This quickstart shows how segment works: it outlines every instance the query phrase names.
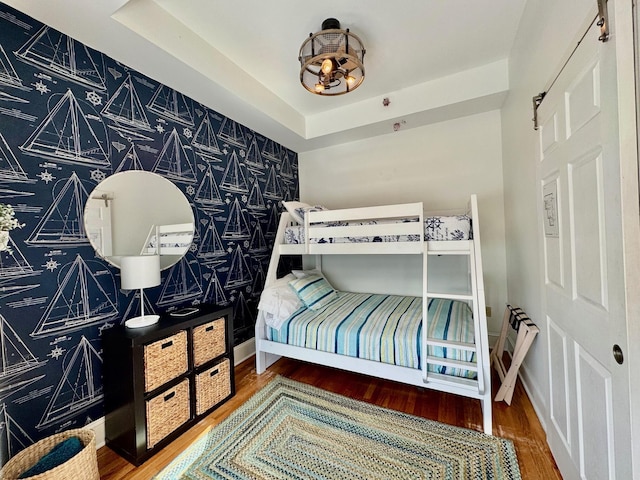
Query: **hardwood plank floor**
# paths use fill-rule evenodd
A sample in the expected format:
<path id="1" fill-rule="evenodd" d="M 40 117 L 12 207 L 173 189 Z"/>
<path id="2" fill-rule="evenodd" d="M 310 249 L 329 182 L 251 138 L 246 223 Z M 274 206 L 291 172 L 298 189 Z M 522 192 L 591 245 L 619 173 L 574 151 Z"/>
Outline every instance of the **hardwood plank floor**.
<path id="1" fill-rule="evenodd" d="M 450 394 L 415 387 L 288 359 L 281 359 L 262 375 L 256 376 L 254 358 L 252 357 L 236 367 L 236 395 L 138 468 L 124 460 L 107 447 L 102 447 L 97 451 L 101 480 L 145 480 L 151 478 L 194 441 L 220 422 L 278 374 L 280 375 L 349 397 L 445 423 L 482 431 L 481 407 L 478 401 Z M 532 406 L 522 386 L 517 383 L 511 407 L 502 402 L 493 403 L 494 434 L 512 440 L 515 444 L 523 480 L 562 479 L 546 442 L 545 435 Z M 494 397 L 499 384 L 494 377 L 493 383 Z"/>

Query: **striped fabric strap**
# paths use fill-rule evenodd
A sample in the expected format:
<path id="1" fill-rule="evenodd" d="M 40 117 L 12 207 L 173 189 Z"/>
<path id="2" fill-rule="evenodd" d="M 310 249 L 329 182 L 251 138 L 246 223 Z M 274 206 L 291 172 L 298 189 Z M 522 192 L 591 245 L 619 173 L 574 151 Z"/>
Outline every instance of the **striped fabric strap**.
<path id="1" fill-rule="evenodd" d="M 517 306 L 514 306 L 507 304 L 507 307 L 510 311 L 510 325 L 516 332 L 520 329 L 520 325 L 523 321 L 527 326 L 532 326 L 536 324 L 527 316 L 523 309 Z"/>

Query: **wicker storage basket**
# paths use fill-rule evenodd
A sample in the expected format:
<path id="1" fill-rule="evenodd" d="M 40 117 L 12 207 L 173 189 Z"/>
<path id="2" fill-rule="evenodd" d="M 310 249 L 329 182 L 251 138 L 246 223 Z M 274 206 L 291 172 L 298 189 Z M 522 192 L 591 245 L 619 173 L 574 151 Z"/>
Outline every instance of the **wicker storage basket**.
<path id="1" fill-rule="evenodd" d="M 226 350 L 225 319 L 220 318 L 196 327 L 193 330 L 193 343 L 194 365 L 197 367 L 202 365 L 208 361 L 224 354 Z"/>
<path id="2" fill-rule="evenodd" d="M 225 359 L 212 367 L 201 373 L 196 375 L 196 414 L 200 415 L 227 398 L 231 394 L 230 359 Z"/>
<path id="3" fill-rule="evenodd" d="M 187 332 L 183 330 L 171 336 L 145 346 L 144 351 L 145 379 L 145 392 L 149 392 L 161 386 L 171 380 L 186 372 L 188 368 Z"/>
<path id="4" fill-rule="evenodd" d="M 75 480 L 100 480 L 98 468 L 95 441 L 95 435 L 93 431 L 88 429 L 74 429 L 56 434 L 41 440 L 23 450 L 10 459 L 0 471 L 0 480 L 15 480 L 24 472 L 35 464 L 57 444 L 73 436 L 79 437 L 84 447 L 81 451 L 66 462 L 52 469 L 37 475 L 26 478 L 30 480 L 64 480 L 68 479 Z"/>
<path id="5" fill-rule="evenodd" d="M 169 389 L 154 397 L 146 402 L 147 445 L 147 449 L 151 449 L 159 442 L 191 418 L 190 409 L 189 380 L 185 379 L 174 387 Z"/>

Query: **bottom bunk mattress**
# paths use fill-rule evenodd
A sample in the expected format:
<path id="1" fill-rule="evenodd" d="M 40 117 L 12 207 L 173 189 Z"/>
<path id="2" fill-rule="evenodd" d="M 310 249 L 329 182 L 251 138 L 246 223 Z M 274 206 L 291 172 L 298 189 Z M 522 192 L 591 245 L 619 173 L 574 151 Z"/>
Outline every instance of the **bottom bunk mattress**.
<path id="1" fill-rule="evenodd" d="M 279 329 L 267 327 L 267 339 L 276 342 L 417 369 L 421 368 L 422 356 L 421 348 L 422 338 L 422 297 L 340 292 L 337 298 L 325 307 L 315 311 L 302 307 L 291 315 Z M 473 318 L 471 310 L 466 303 L 447 299 L 430 299 L 428 307 L 428 338 L 441 339 L 474 344 Z M 475 361 L 475 353 L 452 348 L 430 347 L 427 355 L 470 362 Z M 428 370 L 432 372 L 469 378 L 476 378 L 475 372 L 462 369 L 430 364 Z"/>

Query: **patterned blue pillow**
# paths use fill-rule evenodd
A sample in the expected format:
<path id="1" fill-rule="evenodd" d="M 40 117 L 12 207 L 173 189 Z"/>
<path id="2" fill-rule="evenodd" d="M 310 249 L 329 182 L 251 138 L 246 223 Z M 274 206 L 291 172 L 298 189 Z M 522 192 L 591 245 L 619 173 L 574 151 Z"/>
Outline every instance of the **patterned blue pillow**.
<path id="1" fill-rule="evenodd" d="M 289 281 L 289 283 L 300 299 L 304 303 L 306 307 L 312 310 L 318 310 L 326 306 L 339 297 L 338 294 L 324 277 L 312 274 L 304 277 Z"/>
<path id="2" fill-rule="evenodd" d="M 329 210 L 325 207 L 321 205 L 316 205 L 312 206 L 304 206 L 296 208 L 295 209 L 296 214 L 300 217 L 301 221 L 299 221 L 300 224 L 304 223 L 305 213 L 310 212 L 326 211 Z"/>

